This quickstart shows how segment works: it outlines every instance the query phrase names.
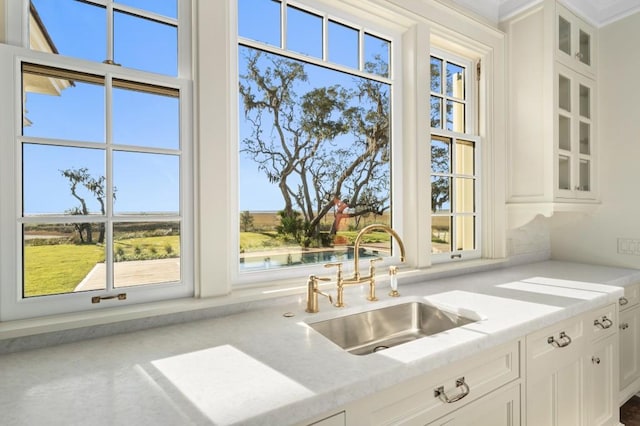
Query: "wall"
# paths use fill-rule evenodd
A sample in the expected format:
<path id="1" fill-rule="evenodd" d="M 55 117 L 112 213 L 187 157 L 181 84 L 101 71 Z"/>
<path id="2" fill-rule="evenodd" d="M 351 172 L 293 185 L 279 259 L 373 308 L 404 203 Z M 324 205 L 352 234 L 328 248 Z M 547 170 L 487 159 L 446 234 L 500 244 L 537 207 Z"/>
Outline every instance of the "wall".
<path id="1" fill-rule="evenodd" d="M 522 226 L 508 230 L 507 235 L 507 248 L 509 261 L 512 265 L 546 260 L 551 257 L 550 225 L 550 219 L 539 214 L 530 222 Z"/>
<path id="2" fill-rule="evenodd" d="M 598 132 L 600 167 L 600 184 L 602 204 L 593 214 L 581 216 L 558 214 L 553 217 L 551 223 L 551 249 L 553 258 L 636 268 L 640 268 L 640 255 L 618 254 L 618 237 L 640 239 L 640 179 L 637 173 L 640 165 L 640 80 L 638 72 L 640 68 L 640 51 L 637 47 L 637 41 L 640 36 L 640 12 L 628 17 L 600 29 L 598 55 Z"/>
<path id="3" fill-rule="evenodd" d="M 5 16 L 5 2 L 4 0 L 0 0 L 0 43 L 4 43 L 5 41 L 5 21 L 6 23 Z"/>

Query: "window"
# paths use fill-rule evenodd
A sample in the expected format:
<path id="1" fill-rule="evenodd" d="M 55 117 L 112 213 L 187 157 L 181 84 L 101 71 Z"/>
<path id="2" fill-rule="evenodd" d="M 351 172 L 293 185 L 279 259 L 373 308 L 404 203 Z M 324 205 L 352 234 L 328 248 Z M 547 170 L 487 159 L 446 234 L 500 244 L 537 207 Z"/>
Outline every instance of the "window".
<path id="1" fill-rule="evenodd" d="M 67 0 L 30 0 L 29 30 L 30 34 L 29 47 L 34 50 L 44 51 L 77 58 L 117 65 L 174 76 L 178 75 L 178 0 L 161 1 L 135 0 L 101 0 L 89 1 Z"/>
<path id="2" fill-rule="evenodd" d="M 177 1 L 162 2 L 164 6 L 131 0 L 117 4 L 112 2 L 56 1 L 29 1 L 29 39 L 24 43 L 30 50 L 3 46 L 3 61 L 14 63 L 18 71 L 13 82 L 21 96 L 18 125 L 12 151 L 17 164 L 14 187 L 18 190 L 14 231 L 19 248 L 15 261 L 18 267 L 15 277 L 16 287 L 2 286 L 2 318 L 15 318 L 86 309 L 99 304 L 101 298 L 124 300 L 129 303 L 192 295 L 193 289 L 191 260 L 183 256 L 190 253 L 191 226 L 188 194 L 191 183 L 187 173 L 190 154 L 188 103 L 190 98 L 188 81 L 177 77 Z M 150 54 L 156 41 L 171 52 Z M 107 33 L 114 33 L 106 52 L 100 50 Z M 161 38 L 167 27 L 172 35 Z M 109 32 L 101 24 L 109 22 Z"/>
<path id="3" fill-rule="evenodd" d="M 391 38 L 345 20 L 283 1 L 261 0 L 242 0 L 238 2 L 239 57 L 239 196 L 240 212 L 239 272 L 245 272 L 284 269 L 353 258 L 352 244 L 358 231 L 371 222 L 391 224 L 392 206 L 391 181 L 392 142 L 391 138 L 392 46 Z M 386 233 L 371 233 L 361 256 L 391 256 L 391 241 Z"/>
<path id="4" fill-rule="evenodd" d="M 436 262 L 457 259 L 478 257 L 480 252 L 479 229 L 479 208 L 480 194 L 479 169 L 480 147 L 479 138 L 473 135 L 474 127 L 472 118 L 474 109 L 470 78 L 470 63 L 442 52 L 430 56 L 431 79 L 430 83 L 431 161 L 431 246 L 432 260 Z"/>

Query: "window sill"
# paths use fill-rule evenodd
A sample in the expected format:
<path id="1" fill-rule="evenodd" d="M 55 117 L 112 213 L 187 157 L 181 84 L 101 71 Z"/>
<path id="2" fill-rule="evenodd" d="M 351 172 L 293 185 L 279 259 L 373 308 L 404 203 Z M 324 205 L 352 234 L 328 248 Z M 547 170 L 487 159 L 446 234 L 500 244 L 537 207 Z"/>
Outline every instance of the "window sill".
<path id="1" fill-rule="evenodd" d="M 306 295 L 306 284 L 300 279 L 285 282 L 277 286 L 266 286 L 257 284 L 249 288 L 240 289 L 227 296 L 202 299 L 183 299 L 119 307 L 105 308 L 97 311 L 73 313 L 0 323 L 0 354 L 45 347 L 88 339 L 209 318 L 221 317 L 257 309 L 287 304 L 298 303 L 303 306 Z M 489 260 L 480 259 L 435 265 L 428 269 L 400 270 L 397 275 L 402 285 L 501 268 L 509 264 L 507 259 Z M 380 284 L 385 285 L 387 277 L 382 275 L 377 280 Z M 330 282 L 323 285 L 326 290 L 332 288 L 335 284 Z"/>

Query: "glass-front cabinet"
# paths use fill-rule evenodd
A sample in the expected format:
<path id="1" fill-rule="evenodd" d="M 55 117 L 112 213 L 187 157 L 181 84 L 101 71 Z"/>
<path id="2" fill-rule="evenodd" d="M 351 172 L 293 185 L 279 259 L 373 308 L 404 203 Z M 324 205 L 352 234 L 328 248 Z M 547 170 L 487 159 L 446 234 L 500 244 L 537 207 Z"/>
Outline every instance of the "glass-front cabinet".
<path id="1" fill-rule="evenodd" d="M 594 68 L 596 47 L 595 44 L 597 39 L 594 27 L 588 24 L 583 20 L 561 5 L 557 3 L 556 8 L 557 27 L 556 30 L 556 59 L 563 64 L 589 76 L 593 76 L 595 72 Z"/>
<path id="2" fill-rule="evenodd" d="M 595 198 L 594 183 L 592 178 L 595 174 L 595 165 L 594 158 L 595 150 L 594 125 L 593 121 L 595 114 L 595 85 L 593 81 L 566 67 L 558 64 L 556 95 L 557 102 L 556 113 L 556 137 L 557 173 L 556 198 L 583 198 L 590 199 Z"/>
<path id="3" fill-rule="evenodd" d="M 544 0 L 500 24 L 508 37 L 509 101 L 507 207 L 511 226 L 516 227 L 528 222 L 538 215 L 551 216 L 556 212 L 589 212 L 594 210 L 599 204 L 597 120 L 596 102 L 597 96 L 596 59 L 597 31 L 555 0 Z"/>

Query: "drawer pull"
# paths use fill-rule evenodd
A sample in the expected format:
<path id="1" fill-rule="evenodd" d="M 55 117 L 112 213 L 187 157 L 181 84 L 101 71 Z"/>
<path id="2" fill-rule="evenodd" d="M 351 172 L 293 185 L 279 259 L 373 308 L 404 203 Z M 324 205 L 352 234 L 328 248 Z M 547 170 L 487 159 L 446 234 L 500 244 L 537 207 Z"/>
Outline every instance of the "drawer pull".
<path id="1" fill-rule="evenodd" d="M 613 321 L 612 321 L 605 316 L 603 316 L 601 320 L 596 319 L 594 322 L 594 326 L 597 326 L 603 329 L 607 329 L 611 327 L 613 325 Z"/>
<path id="2" fill-rule="evenodd" d="M 625 329 L 629 328 L 629 324 L 627 323 L 623 323 L 619 325 L 621 330 L 627 330 Z"/>
<path id="3" fill-rule="evenodd" d="M 623 306 L 628 304 L 629 302 L 627 298 L 625 297 L 621 297 L 620 296 L 619 301 L 620 306 Z"/>
<path id="4" fill-rule="evenodd" d="M 564 332 L 560 332 L 558 340 L 557 340 L 552 336 L 551 335 L 548 339 L 548 343 L 555 347 L 559 348 L 563 348 L 568 346 L 572 341 L 572 339 Z"/>
<path id="5" fill-rule="evenodd" d="M 462 391 L 458 394 L 454 396 L 450 397 L 446 394 L 444 390 L 444 386 L 440 386 L 434 390 L 434 396 L 446 403 L 452 403 L 456 402 L 460 400 L 469 394 L 470 390 L 469 386 L 466 384 L 464 376 L 456 380 L 456 388 L 462 388 Z"/>

